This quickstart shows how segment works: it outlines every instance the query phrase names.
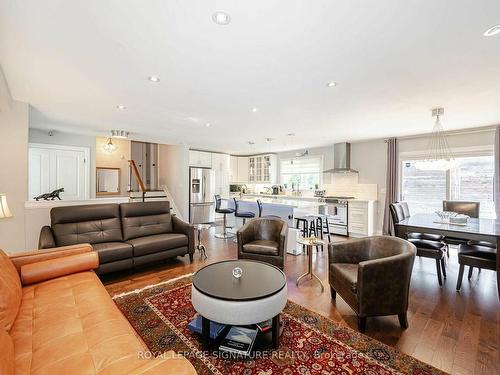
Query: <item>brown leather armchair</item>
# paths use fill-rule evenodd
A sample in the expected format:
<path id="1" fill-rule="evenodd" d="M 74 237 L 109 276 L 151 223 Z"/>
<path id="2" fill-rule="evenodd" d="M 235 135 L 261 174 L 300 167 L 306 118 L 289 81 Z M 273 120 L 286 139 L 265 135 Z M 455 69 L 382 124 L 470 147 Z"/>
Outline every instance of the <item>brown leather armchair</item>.
<path id="1" fill-rule="evenodd" d="M 264 217 L 252 219 L 237 231 L 238 253 L 238 259 L 245 259 L 256 260 L 266 262 L 283 269 L 285 264 L 286 244 L 288 226 L 286 222 L 278 218 Z"/>
<path id="2" fill-rule="evenodd" d="M 416 247 L 411 243 L 403 239 L 387 236 L 374 236 L 364 238 L 329 244 L 328 248 L 329 262 L 329 281 L 333 300 L 338 292 L 346 302 L 358 315 L 358 325 L 360 332 L 365 332 L 366 318 L 371 316 L 398 315 L 401 328 L 408 328 L 407 315 L 409 287 L 413 265 L 416 253 Z"/>

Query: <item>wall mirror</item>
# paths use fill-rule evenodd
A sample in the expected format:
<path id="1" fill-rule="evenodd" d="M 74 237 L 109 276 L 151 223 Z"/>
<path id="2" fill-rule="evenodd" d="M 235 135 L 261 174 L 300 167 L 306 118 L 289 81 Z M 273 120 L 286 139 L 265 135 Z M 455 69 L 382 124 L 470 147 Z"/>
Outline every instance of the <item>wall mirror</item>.
<path id="1" fill-rule="evenodd" d="M 96 195 L 116 195 L 120 194 L 120 168 L 98 167 L 96 169 L 97 174 L 96 179 L 96 183 L 97 187 L 96 191 Z"/>

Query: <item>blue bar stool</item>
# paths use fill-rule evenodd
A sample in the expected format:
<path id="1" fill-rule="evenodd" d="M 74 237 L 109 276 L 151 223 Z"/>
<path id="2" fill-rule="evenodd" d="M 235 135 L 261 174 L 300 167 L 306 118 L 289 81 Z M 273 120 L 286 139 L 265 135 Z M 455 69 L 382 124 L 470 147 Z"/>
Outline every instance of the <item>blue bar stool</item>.
<path id="1" fill-rule="evenodd" d="M 263 209 L 263 205 L 260 199 L 257 199 L 257 201 L 259 216 L 257 217 L 263 217 L 262 215 Z M 265 215 L 264 217 L 276 218 L 281 219 L 281 217 L 276 215 Z"/>
<path id="2" fill-rule="evenodd" d="M 234 237 L 234 233 L 227 232 L 227 214 L 231 214 L 235 212 L 235 210 L 231 208 L 228 207 L 224 208 L 221 207 L 221 200 L 222 202 L 220 195 L 215 195 L 215 199 L 216 203 L 215 212 L 218 213 L 223 214 L 223 231 L 224 232 L 215 234 L 216 239 L 217 238 L 226 239 Z"/>

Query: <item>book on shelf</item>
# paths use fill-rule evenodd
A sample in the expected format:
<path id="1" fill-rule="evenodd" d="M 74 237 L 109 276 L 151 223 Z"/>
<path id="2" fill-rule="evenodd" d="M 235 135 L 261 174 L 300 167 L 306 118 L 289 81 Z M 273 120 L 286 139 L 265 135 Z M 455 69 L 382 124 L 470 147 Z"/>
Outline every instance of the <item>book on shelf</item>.
<path id="1" fill-rule="evenodd" d="M 215 340 L 216 339 L 217 339 L 226 327 L 226 325 L 210 321 L 210 338 Z M 202 334 L 202 316 L 198 314 L 197 314 L 195 318 L 191 321 L 188 323 L 188 327 L 191 331 L 196 333 L 198 334 Z"/>
<path id="2" fill-rule="evenodd" d="M 257 335 L 258 329 L 251 329 L 237 326 L 233 326 L 229 331 L 219 347 L 220 350 L 224 351 L 238 355 L 247 356 L 249 355 L 251 351 Z"/>
<path id="3" fill-rule="evenodd" d="M 256 325 L 258 329 L 262 332 L 266 332 L 270 330 L 272 327 L 272 319 L 269 319 L 262 322 L 257 323 Z"/>

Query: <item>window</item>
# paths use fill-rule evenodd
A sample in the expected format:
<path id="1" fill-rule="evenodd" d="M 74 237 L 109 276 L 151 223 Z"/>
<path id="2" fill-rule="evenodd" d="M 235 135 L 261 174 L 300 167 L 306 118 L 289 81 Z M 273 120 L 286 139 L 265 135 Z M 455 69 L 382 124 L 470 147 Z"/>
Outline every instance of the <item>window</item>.
<path id="1" fill-rule="evenodd" d="M 302 190 L 309 189 L 314 189 L 316 186 L 321 184 L 322 168 L 322 157 L 310 157 L 308 158 L 302 158 L 283 160 L 280 161 L 280 179 L 281 183 L 286 185 L 286 188 L 290 189 L 293 188 Z"/>
<path id="2" fill-rule="evenodd" d="M 403 160 L 401 178 L 401 199 L 408 202 L 411 213 L 427 213 L 442 210 L 442 200 L 453 200 L 476 201 L 480 202 L 480 216 L 486 218 L 495 218 L 495 214 L 493 198 L 494 164 L 493 155 L 489 154 L 455 157 L 456 165 L 448 171 L 434 171 L 418 170 L 415 165 L 420 160 Z"/>

